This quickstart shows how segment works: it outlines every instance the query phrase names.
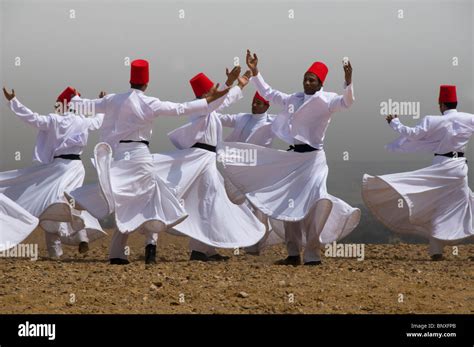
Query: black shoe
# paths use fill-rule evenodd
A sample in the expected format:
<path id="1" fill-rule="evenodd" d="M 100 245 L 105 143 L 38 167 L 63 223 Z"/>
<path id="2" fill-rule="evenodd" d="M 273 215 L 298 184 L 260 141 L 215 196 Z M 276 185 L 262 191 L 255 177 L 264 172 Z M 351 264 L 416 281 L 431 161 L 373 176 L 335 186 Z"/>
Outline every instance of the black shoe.
<path id="1" fill-rule="evenodd" d="M 278 265 L 288 265 L 297 266 L 301 264 L 301 260 L 300 256 L 288 256 L 287 258 L 277 261 L 273 264 Z"/>
<path id="2" fill-rule="evenodd" d="M 431 256 L 431 260 L 434 261 L 440 261 L 444 260 L 444 258 L 442 254 L 435 254 Z"/>
<path id="3" fill-rule="evenodd" d="M 188 260 L 193 261 L 201 261 L 206 262 L 210 259 L 204 253 L 192 250 L 194 251 L 191 252 L 190 259 Z"/>
<path id="4" fill-rule="evenodd" d="M 156 245 L 148 244 L 145 248 L 145 264 L 156 264 Z"/>
<path id="5" fill-rule="evenodd" d="M 208 257 L 208 261 L 226 261 L 230 259 L 230 257 L 228 256 L 224 256 L 217 253 L 213 255 Z"/>
<path id="6" fill-rule="evenodd" d="M 313 266 L 317 266 L 322 264 L 322 262 L 320 261 L 308 261 L 310 262 L 305 262 L 304 265 Z"/>
<path id="7" fill-rule="evenodd" d="M 83 254 L 88 252 L 89 250 L 89 246 L 88 242 L 80 242 L 78 249 L 79 253 Z"/>
<path id="8" fill-rule="evenodd" d="M 117 258 L 111 258 L 110 260 L 110 264 L 115 265 L 128 265 L 130 263 L 127 259 Z"/>

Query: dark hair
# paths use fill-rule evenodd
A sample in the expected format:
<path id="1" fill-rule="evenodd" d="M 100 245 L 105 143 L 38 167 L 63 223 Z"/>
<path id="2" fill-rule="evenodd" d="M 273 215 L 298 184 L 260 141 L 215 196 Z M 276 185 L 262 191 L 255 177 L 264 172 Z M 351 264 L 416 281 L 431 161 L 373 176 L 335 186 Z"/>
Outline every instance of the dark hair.
<path id="1" fill-rule="evenodd" d="M 136 84 L 130 83 L 131 88 L 136 89 L 141 89 L 147 84 Z"/>
<path id="2" fill-rule="evenodd" d="M 457 102 L 446 102 L 444 103 L 443 103 L 446 107 L 448 109 L 456 109 L 457 105 Z"/>

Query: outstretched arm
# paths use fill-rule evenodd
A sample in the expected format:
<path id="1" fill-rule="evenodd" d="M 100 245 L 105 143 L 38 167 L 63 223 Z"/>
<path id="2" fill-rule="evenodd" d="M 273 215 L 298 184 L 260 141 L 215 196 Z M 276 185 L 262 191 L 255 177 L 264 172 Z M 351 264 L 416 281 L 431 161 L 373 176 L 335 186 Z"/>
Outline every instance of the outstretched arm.
<path id="1" fill-rule="evenodd" d="M 211 103 L 225 96 L 229 92 L 229 88 L 218 90 L 219 84 L 215 84 L 205 98 L 183 103 L 177 103 L 166 101 L 161 101 L 155 97 L 149 105 L 153 111 L 153 117 L 164 116 L 185 116 L 204 115 L 210 113 Z"/>
<path id="2" fill-rule="evenodd" d="M 331 113 L 339 111 L 350 108 L 354 101 L 354 96 L 352 80 L 352 67 L 350 61 L 348 61 L 343 63 L 343 67 L 345 75 L 345 86 L 344 90 L 343 95 L 339 95 L 333 98 L 330 102 L 329 106 L 329 110 Z"/>
<path id="3" fill-rule="evenodd" d="M 101 91 L 98 99 L 88 99 L 82 98 L 77 94 L 70 100 L 76 110 L 93 110 L 93 115 L 101 113 L 105 113 L 106 107 L 106 99 L 103 97 L 107 94 L 103 91 Z"/>
<path id="4" fill-rule="evenodd" d="M 3 87 L 3 90 L 5 97 L 9 102 L 10 109 L 24 122 L 33 126 L 41 130 L 46 130 L 51 126 L 53 121 L 52 117 L 40 115 L 32 111 L 21 103 L 16 97 L 14 90 L 10 93 Z"/>
<path id="5" fill-rule="evenodd" d="M 246 62 L 252 74 L 251 80 L 254 84 L 259 93 L 263 97 L 268 100 L 272 103 L 276 104 L 282 107 L 286 107 L 287 104 L 290 97 L 290 95 L 279 91 L 272 88 L 266 83 L 262 76 L 259 72 L 258 67 L 258 58 L 255 52 L 252 56 L 251 51 L 247 50 Z"/>
<path id="6" fill-rule="evenodd" d="M 209 113 L 215 111 L 219 112 L 221 111 L 243 98 L 242 91 L 249 82 L 251 75 L 251 71 L 247 70 L 241 77 L 237 75 L 230 85 L 232 85 L 235 80 L 238 80 L 238 85 L 230 88 L 229 92 L 224 96 L 210 104 L 209 105 Z M 238 69 L 238 73 L 240 73 L 240 66 Z M 226 85 L 229 86 L 228 82 L 226 82 Z M 227 74 L 227 68 L 226 71 Z"/>
<path id="7" fill-rule="evenodd" d="M 399 133 L 399 134 L 408 138 L 415 139 L 420 139 L 424 137 L 428 133 L 430 126 L 429 117 L 425 117 L 419 124 L 414 127 L 409 127 L 402 124 L 397 115 L 391 116 L 393 115 L 387 115 L 386 119 L 392 129 Z"/>

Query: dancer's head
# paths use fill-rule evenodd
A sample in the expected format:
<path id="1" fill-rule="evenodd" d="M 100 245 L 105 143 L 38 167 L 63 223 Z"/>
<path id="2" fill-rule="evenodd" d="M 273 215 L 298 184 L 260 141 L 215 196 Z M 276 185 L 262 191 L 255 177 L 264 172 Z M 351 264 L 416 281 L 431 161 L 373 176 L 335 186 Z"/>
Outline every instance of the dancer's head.
<path id="1" fill-rule="evenodd" d="M 454 85 L 441 85 L 440 88 L 439 97 L 439 101 L 438 99 L 440 111 L 442 114 L 446 111 L 450 109 L 456 109 L 457 105 L 457 99 L 456 86 Z"/>
<path id="2" fill-rule="evenodd" d="M 130 84 L 131 88 L 140 90 L 144 92 L 147 88 L 149 80 L 149 65 L 148 61 L 140 59 L 132 61 L 131 65 Z"/>
<path id="3" fill-rule="evenodd" d="M 214 84 L 204 73 L 200 73 L 195 76 L 189 81 L 197 99 L 201 99 L 206 97 L 211 89 L 214 85 Z"/>
<path id="4" fill-rule="evenodd" d="M 63 90 L 57 98 L 55 105 L 55 111 L 59 114 L 63 114 L 70 110 L 72 108 L 69 104 L 71 100 L 75 95 L 79 95 L 80 97 L 80 93 L 74 88 L 69 86 Z"/>
<path id="5" fill-rule="evenodd" d="M 268 109 L 270 105 L 269 101 L 265 99 L 257 92 L 256 92 L 252 101 L 252 114 L 264 114 Z"/>
<path id="6" fill-rule="evenodd" d="M 324 63 L 320 62 L 314 62 L 306 72 L 304 76 L 303 83 L 304 90 L 305 94 L 309 95 L 313 95 L 322 88 L 324 82 L 328 72 L 328 68 Z"/>

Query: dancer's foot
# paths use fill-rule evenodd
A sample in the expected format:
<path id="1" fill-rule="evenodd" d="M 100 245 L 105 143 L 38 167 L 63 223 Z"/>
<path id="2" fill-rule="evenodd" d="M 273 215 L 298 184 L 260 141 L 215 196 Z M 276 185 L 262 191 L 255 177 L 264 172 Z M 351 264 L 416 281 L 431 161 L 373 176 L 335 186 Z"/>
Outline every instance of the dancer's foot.
<path id="1" fill-rule="evenodd" d="M 287 258 L 280 260 L 277 261 L 273 264 L 278 265 L 287 265 L 296 266 L 301 265 L 301 260 L 300 256 L 288 256 Z"/>
<path id="2" fill-rule="evenodd" d="M 130 263 L 127 259 L 117 258 L 111 258 L 110 260 L 110 264 L 115 265 L 128 265 Z"/>
<path id="3" fill-rule="evenodd" d="M 88 242 L 80 242 L 79 247 L 78 245 L 78 249 L 79 253 L 83 254 L 88 252 L 89 250 L 89 246 Z"/>
<path id="4" fill-rule="evenodd" d="M 150 244 L 145 247 L 145 264 L 156 264 L 156 245 L 155 245 Z"/>

